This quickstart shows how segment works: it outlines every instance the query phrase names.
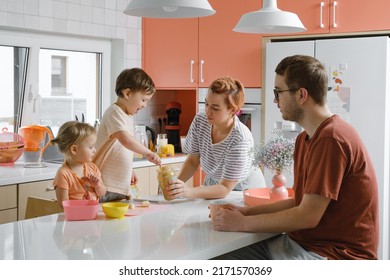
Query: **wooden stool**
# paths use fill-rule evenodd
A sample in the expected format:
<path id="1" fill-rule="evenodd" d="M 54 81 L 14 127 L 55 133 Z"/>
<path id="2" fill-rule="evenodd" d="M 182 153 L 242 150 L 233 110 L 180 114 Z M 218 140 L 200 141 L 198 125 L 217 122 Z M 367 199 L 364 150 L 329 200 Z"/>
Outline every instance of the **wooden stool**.
<path id="1" fill-rule="evenodd" d="M 32 197 L 28 197 L 25 216 L 25 219 L 28 219 L 43 216 L 59 213 L 63 212 L 63 210 L 58 204 L 56 200 L 43 198 Z"/>

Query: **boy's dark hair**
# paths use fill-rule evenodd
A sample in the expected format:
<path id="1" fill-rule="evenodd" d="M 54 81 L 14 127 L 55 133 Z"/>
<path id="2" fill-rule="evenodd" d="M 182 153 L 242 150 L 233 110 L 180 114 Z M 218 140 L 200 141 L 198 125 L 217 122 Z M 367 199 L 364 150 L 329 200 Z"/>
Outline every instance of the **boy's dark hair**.
<path id="1" fill-rule="evenodd" d="M 154 83 L 151 77 L 143 70 L 139 68 L 132 68 L 130 69 L 126 69 L 121 72 L 118 76 L 116 80 L 116 84 L 115 91 L 118 97 L 123 97 L 122 90 L 129 89 L 133 92 L 143 91 L 145 94 L 150 95 L 154 94 L 156 90 Z"/>
<path id="2" fill-rule="evenodd" d="M 313 57 L 304 55 L 294 55 L 285 58 L 278 64 L 275 70 L 276 74 L 283 76 L 285 76 L 286 85 L 290 88 L 305 88 L 316 103 L 322 106 L 326 101 L 328 86 L 328 78 L 326 70 L 324 66 L 320 61 Z"/>

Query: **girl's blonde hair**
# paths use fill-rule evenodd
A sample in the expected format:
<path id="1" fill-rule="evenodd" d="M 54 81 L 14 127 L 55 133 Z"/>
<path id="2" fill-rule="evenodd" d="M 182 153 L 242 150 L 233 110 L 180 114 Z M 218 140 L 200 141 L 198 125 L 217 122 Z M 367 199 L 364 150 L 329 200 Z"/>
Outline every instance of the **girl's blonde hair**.
<path id="1" fill-rule="evenodd" d="M 89 124 L 76 121 L 70 121 L 63 124 L 60 128 L 57 137 L 51 140 L 51 144 L 57 144 L 59 149 L 66 157 L 69 155 L 70 147 L 81 142 L 91 135 L 96 134 L 95 128 Z"/>

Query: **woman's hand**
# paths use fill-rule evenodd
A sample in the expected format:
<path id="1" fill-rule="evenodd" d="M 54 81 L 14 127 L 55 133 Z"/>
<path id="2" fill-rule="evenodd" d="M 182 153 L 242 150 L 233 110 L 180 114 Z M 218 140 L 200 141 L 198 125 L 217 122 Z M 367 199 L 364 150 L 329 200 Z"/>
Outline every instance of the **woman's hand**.
<path id="1" fill-rule="evenodd" d="M 187 198 L 195 198 L 194 196 L 194 192 L 193 188 L 187 187 L 183 181 L 179 179 L 178 179 L 171 181 L 168 188 L 169 195 L 175 199 L 184 197 Z"/>

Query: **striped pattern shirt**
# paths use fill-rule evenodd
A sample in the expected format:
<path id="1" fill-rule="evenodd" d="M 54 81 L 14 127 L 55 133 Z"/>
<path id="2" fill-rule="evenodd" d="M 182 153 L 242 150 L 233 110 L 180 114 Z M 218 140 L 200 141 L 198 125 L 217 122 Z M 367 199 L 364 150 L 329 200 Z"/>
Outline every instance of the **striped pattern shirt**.
<path id="1" fill-rule="evenodd" d="M 185 152 L 194 155 L 200 155 L 200 164 L 207 177 L 211 177 L 212 181 L 218 182 L 222 179 L 242 181 L 248 177 L 250 170 L 252 166 L 253 156 L 252 152 L 254 143 L 252 134 L 248 128 L 235 115 L 234 126 L 229 135 L 221 142 L 213 144 L 211 134 L 212 126 L 208 121 L 204 113 L 200 113 L 195 116 L 188 132 L 184 148 Z"/>

